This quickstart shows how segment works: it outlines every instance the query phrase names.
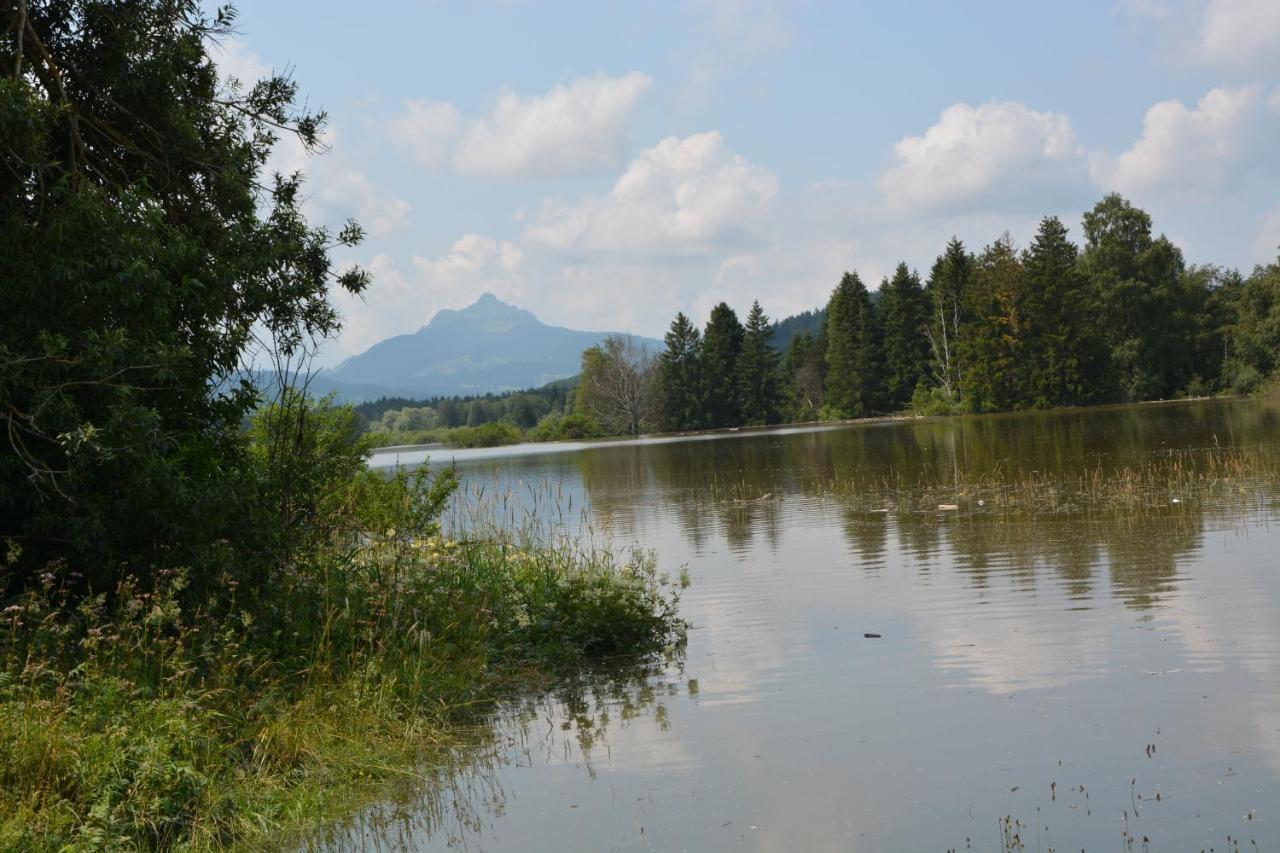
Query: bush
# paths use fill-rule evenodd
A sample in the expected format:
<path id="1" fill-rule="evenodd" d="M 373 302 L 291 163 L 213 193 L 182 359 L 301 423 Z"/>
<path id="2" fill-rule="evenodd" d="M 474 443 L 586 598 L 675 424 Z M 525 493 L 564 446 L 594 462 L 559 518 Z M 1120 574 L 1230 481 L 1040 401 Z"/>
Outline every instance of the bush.
<path id="1" fill-rule="evenodd" d="M 964 408 L 958 401 L 948 397 L 941 388 L 933 387 L 920 383 L 913 394 L 911 402 L 911 411 L 918 416 L 932 416 L 960 414 L 964 412 Z"/>
<path id="2" fill-rule="evenodd" d="M 477 715 L 516 684 L 618 655 L 640 659 L 682 639 L 683 626 L 675 616 L 679 587 L 657 573 L 652 554 L 579 549 L 573 542 L 543 543 L 495 531 L 468 541 L 443 537 L 439 517 L 457 487 L 453 470 L 398 472 L 388 478 L 363 467 L 368 448 L 355 434 L 351 411 L 294 397 L 260 412 L 250 431 L 254 474 L 280 517 L 282 546 L 275 561 L 246 567 L 228 543 L 212 543 L 198 590 L 186 568 L 159 567 L 89 597 L 77 592 L 69 566 L 54 567 L 0 605 L 0 849 L 55 850 L 235 846 L 277 837 L 281 829 L 307 829 L 344 811 L 388 778 L 413 775 L 428 753 L 475 737 Z M 8 544 L 6 569 L 22 560 L 20 546 Z"/>

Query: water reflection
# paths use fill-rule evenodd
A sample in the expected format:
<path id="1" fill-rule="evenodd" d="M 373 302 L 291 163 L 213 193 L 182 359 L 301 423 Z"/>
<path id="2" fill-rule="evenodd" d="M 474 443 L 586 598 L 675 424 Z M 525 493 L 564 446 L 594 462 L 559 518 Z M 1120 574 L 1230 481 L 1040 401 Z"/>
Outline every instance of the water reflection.
<path id="1" fill-rule="evenodd" d="M 507 458 L 459 456 L 462 476 L 498 495 L 507 490 L 581 508 L 618 543 L 655 548 L 670 568 L 687 562 L 694 580 L 683 607 L 692 623 L 686 667 L 638 676 L 622 695 L 564 694 L 523 707 L 501 729 L 515 743 L 470 766 L 486 780 L 462 811 L 479 819 L 419 828 L 400 836 L 400 846 L 428 850 L 457 845 L 487 850 L 640 849 L 871 850 L 1001 848 L 999 819 L 1009 814 L 1041 832 L 1043 845 L 1077 849 L 1120 843 L 1120 813 L 1158 848 L 1223 849 L 1225 836 L 1280 843 L 1270 806 L 1280 799 L 1280 502 L 1280 417 L 1272 404 L 1215 402 L 887 424 L 849 429 L 743 434 L 713 440 L 629 443 Z"/>

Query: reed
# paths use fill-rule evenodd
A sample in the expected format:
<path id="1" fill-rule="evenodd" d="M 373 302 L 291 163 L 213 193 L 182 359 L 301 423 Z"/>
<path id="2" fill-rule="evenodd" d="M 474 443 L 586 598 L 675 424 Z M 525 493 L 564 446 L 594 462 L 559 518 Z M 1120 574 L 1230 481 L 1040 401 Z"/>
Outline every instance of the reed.
<path id="1" fill-rule="evenodd" d="M 490 713 L 499 701 L 610 660 L 643 661 L 683 641 L 683 625 L 675 614 L 681 585 L 660 574 L 651 552 L 618 550 L 567 535 L 534 536 L 543 525 L 531 511 L 520 530 L 493 525 L 456 538 L 445 535 L 434 517 L 416 517 L 407 492 L 392 486 L 378 526 L 334 532 L 250 595 L 237 595 L 231 571 L 219 597 L 192 602 L 186 570 L 166 569 L 149 589 L 130 579 L 115 589 L 87 598 L 47 581 L 5 601 L 0 613 L 0 850 L 228 849 L 302 837 L 323 822 L 349 813 L 398 784 L 432 787 L 462 749 L 482 749 L 493 737 Z"/>

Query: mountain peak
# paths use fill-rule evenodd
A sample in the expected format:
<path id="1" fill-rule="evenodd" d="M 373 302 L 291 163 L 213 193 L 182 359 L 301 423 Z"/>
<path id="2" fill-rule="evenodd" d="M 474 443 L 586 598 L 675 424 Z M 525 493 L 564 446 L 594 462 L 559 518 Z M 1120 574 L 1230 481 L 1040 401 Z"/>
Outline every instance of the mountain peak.
<path id="1" fill-rule="evenodd" d="M 482 327 L 487 331 L 500 332 L 515 326 L 539 323 L 535 315 L 528 311 L 502 301 L 491 292 L 484 292 L 473 304 L 461 309 L 440 309 L 421 332 L 462 323 Z"/>
<path id="2" fill-rule="evenodd" d="M 338 382 L 390 388 L 401 394 L 470 394 L 535 387 L 574 374 L 579 368 L 582 350 L 600 343 L 608 333 L 580 331 L 545 325 L 532 313 L 503 301 L 488 291 L 464 309 L 441 309 L 418 332 L 390 338 L 345 361 L 333 371 L 332 378 Z M 661 342 L 641 339 L 651 350 L 661 349 Z"/>

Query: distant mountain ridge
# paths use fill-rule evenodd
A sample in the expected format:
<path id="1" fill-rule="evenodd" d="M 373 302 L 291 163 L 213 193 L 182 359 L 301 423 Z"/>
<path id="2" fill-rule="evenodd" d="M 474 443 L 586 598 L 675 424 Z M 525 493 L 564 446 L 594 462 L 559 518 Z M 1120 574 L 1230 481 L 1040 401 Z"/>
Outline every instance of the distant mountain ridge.
<path id="1" fill-rule="evenodd" d="M 416 333 L 394 336 L 320 374 L 320 385 L 347 399 L 370 399 L 375 390 L 426 397 L 441 395 L 469 395 L 525 389 L 577 374 L 582 351 L 598 344 L 613 332 L 580 331 L 543 324 L 533 313 L 501 301 L 487 292 L 465 309 L 442 309 Z M 635 336 L 646 348 L 656 353 L 663 345 L 655 339 Z"/>

